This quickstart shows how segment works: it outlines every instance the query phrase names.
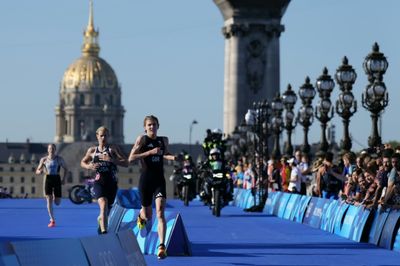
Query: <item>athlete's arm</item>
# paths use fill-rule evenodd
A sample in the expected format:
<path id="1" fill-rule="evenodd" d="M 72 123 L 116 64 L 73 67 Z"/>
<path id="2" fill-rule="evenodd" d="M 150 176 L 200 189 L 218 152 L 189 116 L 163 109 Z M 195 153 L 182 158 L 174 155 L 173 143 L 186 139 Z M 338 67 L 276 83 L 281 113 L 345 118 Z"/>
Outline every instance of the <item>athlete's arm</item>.
<path id="1" fill-rule="evenodd" d="M 141 136 L 138 136 L 135 142 L 134 146 L 133 146 L 128 159 L 129 163 L 131 163 L 136 160 L 139 159 L 141 159 L 151 155 L 154 155 L 159 153 L 160 149 L 161 148 L 157 147 L 151 150 L 141 153 L 140 152 L 144 143 L 144 135 L 139 135 Z"/>
<path id="2" fill-rule="evenodd" d="M 81 164 L 80 164 L 82 168 L 90 170 L 96 170 L 96 164 L 91 163 L 92 159 L 92 154 L 94 153 L 95 149 L 95 147 L 90 147 L 87 152 L 83 158 L 82 157 Z"/>
<path id="3" fill-rule="evenodd" d="M 39 175 L 40 174 L 44 173 L 43 172 L 44 163 L 46 159 L 46 157 L 44 157 L 40 159 L 40 162 L 35 172 L 35 173 Z"/>
<path id="4" fill-rule="evenodd" d="M 168 147 L 169 141 L 167 137 L 163 137 L 164 144 L 165 146 L 165 150 L 163 158 L 167 160 L 176 160 L 176 159 L 175 155 L 173 155 L 169 152 Z"/>

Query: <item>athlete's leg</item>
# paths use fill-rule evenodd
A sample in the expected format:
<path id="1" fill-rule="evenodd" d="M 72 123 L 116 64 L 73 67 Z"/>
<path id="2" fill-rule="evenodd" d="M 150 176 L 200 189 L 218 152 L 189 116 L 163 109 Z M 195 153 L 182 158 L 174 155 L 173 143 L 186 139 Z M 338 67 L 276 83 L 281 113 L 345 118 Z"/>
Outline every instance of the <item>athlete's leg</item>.
<path id="1" fill-rule="evenodd" d="M 158 222 L 158 230 L 159 240 L 160 244 L 165 244 L 166 226 L 165 213 L 165 209 L 166 199 L 163 197 L 157 197 L 155 201 L 156 205 L 156 210 Z"/>
<path id="2" fill-rule="evenodd" d="M 107 216 L 108 210 L 108 201 L 106 197 L 102 197 L 98 198 L 98 204 L 100 209 L 99 218 L 100 218 L 99 221 L 101 232 L 106 232 L 107 230 L 107 226 L 108 220 Z"/>
<path id="3" fill-rule="evenodd" d="M 53 195 L 45 195 L 46 200 L 47 204 L 47 208 L 49 216 L 51 221 L 55 221 L 53 210 Z"/>
<path id="4" fill-rule="evenodd" d="M 152 207 L 151 205 L 146 207 L 144 206 L 142 206 L 142 207 L 139 214 L 141 218 L 142 219 L 147 220 L 145 221 L 152 220 Z"/>

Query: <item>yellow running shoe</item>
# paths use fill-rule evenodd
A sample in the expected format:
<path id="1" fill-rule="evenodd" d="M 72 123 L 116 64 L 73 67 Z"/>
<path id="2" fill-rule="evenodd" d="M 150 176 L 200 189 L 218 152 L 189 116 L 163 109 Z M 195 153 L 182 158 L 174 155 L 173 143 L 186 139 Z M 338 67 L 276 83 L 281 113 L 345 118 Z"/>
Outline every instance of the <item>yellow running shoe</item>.
<path id="1" fill-rule="evenodd" d="M 137 226 L 139 229 L 140 230 L 144 229 L 146 225 L 146 220 L 145 220 L 140 217 L 140 213 L 137 218 Z"/>
<path id="2" fill-rule="evenodd" d="M 165 259 L 167 256 L 166 248 L 164 244 L 160 244 L 158 248 L 158 252 L 157 255 L 158 259 Z"/>

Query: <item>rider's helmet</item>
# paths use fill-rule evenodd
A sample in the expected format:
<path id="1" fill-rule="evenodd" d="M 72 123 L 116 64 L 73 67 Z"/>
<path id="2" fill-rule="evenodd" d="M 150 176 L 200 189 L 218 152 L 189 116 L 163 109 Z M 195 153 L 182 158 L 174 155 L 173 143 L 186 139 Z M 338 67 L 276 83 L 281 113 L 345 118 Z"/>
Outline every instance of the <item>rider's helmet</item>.
<path id="1" fill-rule="evenodd" d="M 185 154 L 184 159 L 185 160 L 192 161 L 192 157 L 188 154 Z"/>
<path id="2" fill-rule="evenodd" d="M 212 133 L 218 135 L 222 135 L 222 130 L 218 128 L 216 128 L 212 130 Z"/>
<path id="3" fill-rule="evenodd" d="M 214 159 L 219 159 L 220 157 L 221 152 L 220 151 L 218 148 L 214 148 L 210 150 L 210 158 L 216 160 Z"/>

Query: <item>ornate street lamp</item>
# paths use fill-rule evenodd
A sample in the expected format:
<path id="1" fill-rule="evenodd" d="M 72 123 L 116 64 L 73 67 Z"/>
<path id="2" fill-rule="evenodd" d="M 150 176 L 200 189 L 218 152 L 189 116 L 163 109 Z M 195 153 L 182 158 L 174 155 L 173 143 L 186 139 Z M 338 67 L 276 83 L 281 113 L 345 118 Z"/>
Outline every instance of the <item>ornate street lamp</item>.
<path id="1" fill-rule="evenodd" d="M 290 84 L 289 83 L 287 89 L 283 94 L 283 98 L 282 96 L 283 103 L 285 107 L 286 112 L 285 115 L 285 121 L 284 128 L 286 129 L 287 133 L 287 141 L 285 147 L 285 154 L 289 156 L 293 156 L 293 148 L 292 144 L 291 139 L 292 130 L 296 127 L 297 122 L 295 119 L 295 115 L 293 111 L 295 105 L 297 101 L 297 97 L 296 93 L 292 90 L 292 88 Z"/>
<path id="2" fill-rule="evenodd" d="M 313 86 L 310 82 L 310 78 L 307 76 L 304 84 L 300 87 L 299 91 L 299 95 L 302 101 L 302 105 L 298 111 L 297 120 L 303 127 L 304 133 L 304 137 L 302 149 L 302 153 L 309 154 L 310 150 L 310 146 L 308 142 L 308 132 L 309 128 L 313 121 L 313 108 L 311 104 L 313 99 L 315 96 L 316 92 Z"/>
<path id="3" fill-rule="evenodd" d="M 249 109 L 245 116 L 246 125 L 250 126 L 253 132 L 254 148 L 254 154 L 253 158 L 254 162 L 254 166 L 258 165 L 258 182 L 259 186 L 258 191 L 258 201 L 256 200 L 258 204 L 254 206 L 253 211 L 262 211 L 268 194 L 268 179 L 263 173 L 265 158 L 268 154 L 268 139 L 269 135 L 270 127 L 269 119 L 271 114 L 271 109 L 267 101 L 266 101 L 255 102 L 253 105 L 253 109 Z M 256 164 L 256 153 L 259 157 L 257 158 L 260 160 Z"/>
<path id="4" fill-rule="evenodd" d="M 324 153 L 328 152 L 329 145 L 327 141 L 326 133 L 327 123 L 330 121 L 334 114 L 333 107 L 330 98 L 331 93 L 335 85 L 333 80 L 329 74 L 328 76 L 328 71 L 326 67 L 323 70 L 323 74 L 317 79 L 316 84 L 317 89 L 319 94 L 320 100 L 315 110 L 315 116 L 321 123 L 321 136 L 320 151 Z"/>
<path id="5" fill-rule="evenodd" d="M 284 109 L 284 105 L 281 97 L 279 93 L 279 91 L 271 104 L 272 112 L 271 128 L 274 135 L 274 147 L 272 152 L 272 156 L 277 159 L 278 158 L 280 158 L 281 154 L 279 142 L 280 135 L 283 129 L 284 125 L 282 117 L 282 113 Z"/>
<path id="6" fill-rule="evenodd" d="M 342 64 L 337 70 L 335 76 L 336 81 L 340 87 L 341 93 L 339 94 L 339 98 L 336 102 L 336 113 L 342 118 L 344 131 L 343 138 L 341 141 L 340 146 L 343 152 L 350 151 L 352 146 L 352 143 L 349 134 L 349 125 L 350 119 L 357 110 L 357 102 L 354 98 L 352 91 L 352 87 L 357 77 L 356 73 L 352 66 L 348 64 L 348 60 L 346 56 L 342 59 Z"/>
<path id="7" fill-rule="evenodd" d="M 379 47 L 376 42 L 373 46 L 373 51 L 369 54 L 368 54 L 363 63 L 363 67 L 365 72 L 368 76 L 369 83 L 366 87 L 362 95 L 362 103 L 363 107 L 371 112 L 372 124 L 372 130 L 371 135 L 368 139 L 368 144 L 371 148 L 379 146 L 382 142 L 378 132 L 378 121 L 380 114 L 388 104 L 388 93 L 385 85 L 383 81 L 383 77 L 388 67 L 388 63 L 384 54 L 379 52 Z"/>

